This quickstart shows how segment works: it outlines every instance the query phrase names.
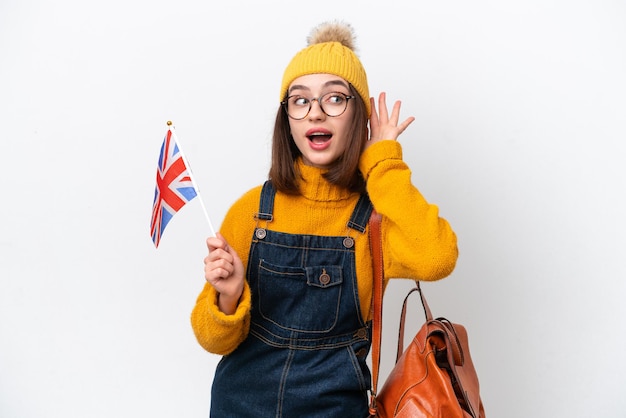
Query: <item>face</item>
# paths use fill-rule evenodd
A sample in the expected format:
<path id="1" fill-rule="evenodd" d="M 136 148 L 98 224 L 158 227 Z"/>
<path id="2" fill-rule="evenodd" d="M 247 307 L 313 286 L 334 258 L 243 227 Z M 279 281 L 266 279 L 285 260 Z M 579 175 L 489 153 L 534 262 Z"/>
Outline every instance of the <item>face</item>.
<path id="1" fill-rule="evenodd" d="M 328 74 L 312 74 L 299 77 L 290 84 L 287 96 L 298 96 L 298 103 L 305 105 L 310 102 L 310 112 L 302 119 L 297 120 L 290 117 L 289 122 L 291 133 L 296 145 L 302 154 L 303 162 L 307 165 L 322 168 L 327 168 L 338 158 L 343 154 L 348 142 L 348 131 L 354 112 L 354 105 L 353 100 L 348 100 L 346 109 L 341 115 L 332 117 L 327 115 L 322 109 L 318 100 L 312 100 L 323 96 L 328 97 L 329 104 L 325 105 L 326 110 L 332 114 L 332 108 L 337 106 L 336 102 L 341 100 L 341 96 L 326 95 L 330 93 L 341 93 L 346 96 L 350 95 L 349 85 L 345 80 L 337 76 Z"/>

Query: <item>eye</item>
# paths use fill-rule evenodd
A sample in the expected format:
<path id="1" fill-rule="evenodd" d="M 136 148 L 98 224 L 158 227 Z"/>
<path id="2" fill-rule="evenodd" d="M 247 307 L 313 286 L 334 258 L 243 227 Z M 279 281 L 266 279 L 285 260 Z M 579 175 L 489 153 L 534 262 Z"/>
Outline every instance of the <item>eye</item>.
<path id="1" fill-rule="evenodd" d="M 296 106 L 308 106 L 310 101 L 306 98 L 301 96 L 293 96 L 289 98 L 289 100 L 290 104 Z"/>
<path id="2" fill-rule="evenodd" d="M 323 102 L 334 105 L 338 104 L 342 104 L 346 99 L 346 95 L 342 93 L 337 92 L 333 92 L 327 94 L 323 96 Z"/>

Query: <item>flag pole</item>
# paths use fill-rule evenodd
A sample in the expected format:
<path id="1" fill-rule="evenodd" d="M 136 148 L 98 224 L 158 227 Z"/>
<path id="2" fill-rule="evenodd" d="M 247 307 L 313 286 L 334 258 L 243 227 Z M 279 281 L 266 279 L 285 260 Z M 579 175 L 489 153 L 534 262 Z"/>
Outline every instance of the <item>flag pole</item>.
<path id="1" fill-rule="evenodd" d="M 184 152 L 176 134 L 172 121 L 167 121 L 168 127 L 172 133 L 174 139 L 178 146 L 179 151 L 186 167 L 188 168 L 189 174 L 192 184 L 196 191 L 198 197 L 201 204 L 202 209 L 209 226 L 211 236 L 216 236 L 213 226 L 205 206 L 199 189 L 192 171 L 191 167 L 188 162 Z"/>

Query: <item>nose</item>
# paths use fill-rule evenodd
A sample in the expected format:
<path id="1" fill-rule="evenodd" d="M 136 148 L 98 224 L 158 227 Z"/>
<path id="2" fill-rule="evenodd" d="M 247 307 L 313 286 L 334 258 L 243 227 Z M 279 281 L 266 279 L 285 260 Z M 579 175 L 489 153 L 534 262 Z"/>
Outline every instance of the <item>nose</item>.
<path id="1" fill-rule="evenodd" d="M 311 107 L 308 115 L 309 119 L 313 120 L 316 119 L 321 119 L 325 118 L 326 115 L 322 108 L 318 98 L 313 100 L 311 100 Z"/>

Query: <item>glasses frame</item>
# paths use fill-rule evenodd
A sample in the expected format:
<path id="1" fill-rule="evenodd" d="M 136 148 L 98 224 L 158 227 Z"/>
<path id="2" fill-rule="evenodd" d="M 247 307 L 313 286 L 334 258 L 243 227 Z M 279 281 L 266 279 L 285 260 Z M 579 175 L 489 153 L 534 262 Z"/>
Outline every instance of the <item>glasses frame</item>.
<path id="1" fill-rule="evenodd" d="M 306 118 L 311 111 L 313 102 L 317 101 L 322 111 L 326 116 L 331 117 L 338 117 L 344 114 L 347 109 L 348 105 L 350 99 L 354 99 L 357 97 L 354 95 L 347 95 L 341 92 L 328 92 L 321 96 L 316 98 L 306 99 L 310 101 L 308 110 L 304 116 L 300 118 L 296 118 L 290 115 L 288 111 L 288 102 L 290 98 L 295 97 L 301 97 L 306 98 L 305 96 L 299 95 L 294 95 L 288 96 L 285 100 L 281 101 L 281 105 L 282 105 L 289 118 L 296 120 L 301 120 Z M 329 95 L 330 94 L 336 94 L 340 95 L 345 96 L 346 104 L 344 110 L 340 114 L 336 115 L 330 115 L 325 111 L 321 101 L 322 97 Z"/>

